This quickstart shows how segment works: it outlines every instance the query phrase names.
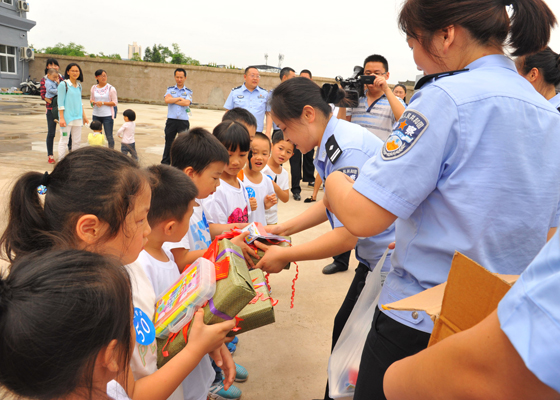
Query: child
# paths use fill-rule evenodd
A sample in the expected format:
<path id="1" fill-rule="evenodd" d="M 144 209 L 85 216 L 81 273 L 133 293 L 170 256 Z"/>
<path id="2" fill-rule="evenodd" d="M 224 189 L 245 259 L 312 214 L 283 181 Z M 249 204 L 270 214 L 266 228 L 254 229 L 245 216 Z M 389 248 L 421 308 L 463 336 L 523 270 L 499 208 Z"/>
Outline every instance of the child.
<path id="1" fill-rule="evenodd" d="M 50 250 L 22 256 L 13 264 L 8 275 L 0 279 L 0 379 L 2 397 L 7 396 L 6 389 L 21 398 L 63 399 L 70 398 L 104 398 L 108 382 L 127 369 L 132 351 L 131 287 L 127 271 L 117 260 L 80 250 Z"/>
<path id="2" fill-rule="evenodd" d="M 156 297 L 160 296 L 179 279 L 180 273 L 172 253 L 168 250 L 162 247 L 165 241 L 177 242 L 185 236 L 189 228 L 189 221 L 192 215 L 197 189 L 191 179 L 176 168 L 160 164 L 148 168 L 153 177 L 151 204 L 148 216 L 148 222 L 152 229 L 148 236 L 148 240 L 138 258 L 137 262 L 142 265 L 153 287 Z M 184 400 L 205 400 L 215 376 L 209 357 L 205 355 L 195 369 L 187 376 L 182 385 Z"/>
<path id="3" fill-rule="evenodd" d="M 9 206 L 10 217 L 5 231 L 0 239 L 0 247 L 11 262 L 17 262 L 20 257 L 38 250 L 49 249 L 55 246 L 90 250 L 118 258 L 121 265 L 126 265 L 132 280 L 133 303 L 135 308 L 144 313 L 147 321 L 152 321 L 156 297 L 148 278 L 140 265 L 134 262 L 145 244 L 146 238 L 150 231 L 147 216 L 150 206 L 151 192 L 148 172 L 141 170 L 135 161 L 114 150 L 96 146 L 82 148 L 72 152 L 56 165 L 52 173 L 28 172 L 19 178 L 12 189 Z M 224 343 L 225 335 L 236 325 L 234 320 L 206 327 L 202 321 L 203 311 L 195 314 L 188 345 L 161 369 L 157 371 L 155 342 L 135 345 L 130 368 L 116 378 L 121 386 L 126 388 L 129 398 L 168 399 L 185 378 L 197 365 L 204 354 L 212 352 L 224 370 L 226 387 L 232 383 L 235 376 L 235 366 Z M 45 193 L 44 204 L 37 193 Z M 137 341 L 141 336 L 137 332 Z"/>
<path id="4" fill-rule="evenodd" d="M 129 153 L 134 159 L 138 161 L 137 151 L 135 145 L 135 122 L 136 116 L 134 110 L 128 109 L 123 112 L 123 117 L 125 122 L 118 131 L 117 134 L 118 138 L 121 139 L 121 152 L 126 155 Z"/>
<path id="5" fill-rule="evenodd" d="M 232 109 L 225 112 L 222 118 L 222 122 L 225 121 L 235 121 L 241 123 L 249 132 L 251 143 L 255 137 L 257 126 L 257 121 L 255 117 L 252 113 L 245 109 L 238 107 Z"/>
<path id="6" fill-rule="evenodd" d="M 102 123 L 99 121 L 92 121 L 90 124 L 90 129 L 94 132 L 90 132 L 88 135 L 88 142 L 89 146 L 103 146 L 105 141 L 104 136 L 102 130 Z"/>
<path id="7" fill-rule="evenodd" d="M 225 146 L 229 154 L 229 162 L 221 175 L 220 184 L 213 195 L 202 201 L 202 205 L 207 213 L 208 222 L 220 224 L 247 223 L 251 212 L 256 208 L 256 204 L 252 204 L 251 208 L 249 208 L 249 199 L 243 183 L 237 177 L 238 173 L 242 170 L 246 163 L 248 154 L 250 147 L 250 139 L 248 131 L 242 124 L 232 121 L 225 121 L 216 126 L 213 132 L 214 136 Z"/>
<path id="8" fill-rule="evenodd" d="M 52 99 L 58 95 L 58 86 L 60 79 L 57 69 L 52 68 L 48 69 L 45 84 L 46 92 L 45 96 L 45 100 L 48 104 L 52 104 Z"/>
<path id="9" fill-rule="evenodd" d="M 256 201 L 257 205 L 256 209 L 249 218 L 249 222 L 258 222 L 266 226 L 266 221 L 265 210 L 267 210 L 277 203 L 277 198 L 274 191 L 273 182 L 265 175 L 261 172 L 266 165 L 270 156 L 271 144 L 267 136 L 261 133 L 256 133 L 255 139 L 251 142 L 251 157 L 244 169 L 244 178 L 243 182 L 248 192 L 251 201 Z"/>
<path id="10" fill-rule="evenodd" d="M 289 174 L 281 165 L 292 157 L 294 148 L 293 144 L 285 140 L 281 130 L 276 130 L 272 136 L 272 151 L 266 167 L 261 171 L 271 179 L 272 179 L 275 192 L 278 199 L 285 203 L 289 200 Z M 279 205 L 275 204 L 269 209 L 265 211 L 266 219 L 266 224 L 271 225 L 278 223 L 277 210 Z"/>

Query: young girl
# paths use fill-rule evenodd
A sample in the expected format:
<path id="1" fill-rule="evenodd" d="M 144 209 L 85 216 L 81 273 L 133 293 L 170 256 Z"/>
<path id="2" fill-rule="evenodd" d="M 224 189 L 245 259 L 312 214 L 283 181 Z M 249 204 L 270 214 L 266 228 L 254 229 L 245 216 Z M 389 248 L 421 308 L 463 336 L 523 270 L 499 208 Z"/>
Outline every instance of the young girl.
<path id="1" fill-rule="evenodd" d="M 250 214 L 249 222 L 258 222 L 266 226 L 267 222 L 265 211 L 268 210 L 277 203 L 277 199 L 273 185 L 273 181 L 262 172 L 267 163 L 270 156 L 271 146 L 270 141 L 267 136 L 261 133 L 257 133 L 251 144 L 251 158 L 243 170 L 244 176 L 243 182 L 249 195 L 250 200 L 255 199 L 257 203 L 257 209 Z"/>
<path id="2" fill-rule="evenodd" d="M 246 128 L 240 123 L 233 121 L 225 121 L 216 126 L 213 133 L 229 152 L 229 163 L 225 168 L 220 178 L 220 184 L 213 195 L 202 201 L 203 206 L 207 213 L 208 222 L 215 224 L 248 223 L 250 215 L 252 211 L 256 210 L 256 199 L 251 204 L 243 182 L 236 177 L 246 164 L 250 147 L 250 137 Z"/>
<path id="3" fill-rule="evenodd" d="M 145 314 L 146 321 L 151 321 L 154 312 L 155 294 L 141 266 L 134 263 L 143 247 L 150 230 L 146 217 L 149 210 L 151 194 L 147 172 L 140 169 L 135 161 L 119 152 L 101 147 L 86 147 L 73 152 L 55 167 L 51 175 L 32 172 L 25 173 L 15 184 L 10 197 L 10 214 L 7 228 L 0 240 L 0 244 L 6 255 L 13 262 L 33 251 L 55 247 L 84 249 L 117 257 L 121 264 L 131 264 L 127 267 L 132 277 L 134 306 Z M 200 312 L 195 318 L 187 346 L 161 369 L 157 370 L 155 341 L 141 341 L 135 346 L 129 375 L 120 374 L 118 380 L 132 399 L 167 399 L 179 386 L 181 382 L 196 366 L 205 354 L 210 353 L 220 365 L 223 360 L 227 386 L 232 383 L 235 373 L 235 366 L 223 342 L 226 334 L 233 328 L 235 321 L 209 326 L 203 325 Z M 43 207 L 38 193 L 46 193 Z M 181 393 L 175 393 L 181 399 Z"/>
<path id="4" fill-rule="evenodd" d="M 130 281 L 126 269 L 115 259 L 84 251 L 70 250 L 43 251 L 19 257 L 11 267 L 9 275 L 0 280 L 0 385 L 17 396 L 28 398 L 51 399 L 81 398 L 86 399 L 104 399 L 108 381 L 127 370 L 132 351 L 132 306 Z"/>

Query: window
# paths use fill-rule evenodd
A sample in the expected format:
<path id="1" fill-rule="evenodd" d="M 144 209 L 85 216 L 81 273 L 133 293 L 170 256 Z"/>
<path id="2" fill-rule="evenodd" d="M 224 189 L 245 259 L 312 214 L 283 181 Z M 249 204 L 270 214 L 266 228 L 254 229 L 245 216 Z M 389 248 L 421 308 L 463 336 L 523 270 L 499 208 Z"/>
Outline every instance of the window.
<path id="1" fill-rule="evenodd" d="M 2 0 L 2 3 L 9 4 L 9 5 L 13 5 L 13 0 Z"/>
<path id="2" fill-rule="evenodd" d="M 16 74 L 16 47 L 4 45 L 0 45 L 0 72 L 7 73 L 11 73 Z M 7 0 L 2 0 L 5 1 Z"/>

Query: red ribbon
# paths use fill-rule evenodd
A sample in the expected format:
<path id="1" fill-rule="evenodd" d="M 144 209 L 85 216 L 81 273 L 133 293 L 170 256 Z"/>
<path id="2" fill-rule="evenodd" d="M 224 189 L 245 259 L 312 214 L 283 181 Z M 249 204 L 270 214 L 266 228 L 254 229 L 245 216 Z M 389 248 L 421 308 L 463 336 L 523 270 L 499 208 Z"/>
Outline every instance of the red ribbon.
<path id="1" fill-rule="evenodd" d="M 168 357 L 169 353 L 165 348 L 177 337 L 179 333 L 178 332 L 176 333 L 172 333 L 168 338 L 163 348 L 162 349 L 162 354 L 164 358 Z M 185 326 L 182 330 L 183 332 L 185 344 L 187 343 L 188 337 L 188 330 L 192 320 L 185 325 Z"/>
<path id="2" fill-rule="evenodd" d="M 296 267 L 296 274 L 292 282 L 292 287 L 291 304 L 290 306 L 291 310 L 294 306 L 295 292 L 295 284 L 297 280 L 299 275 L 299 270 L 298 265 L 295 261 L 294 263 Z"/>
<path id="3" fill-rule="evenodd" d="M 245 320 L 237 316 L 235 316 L 236 325 L 235 326 L 232 330 L 233 332 L 237 332 L 242 329 L 238 326 L 239 322 Z"/>

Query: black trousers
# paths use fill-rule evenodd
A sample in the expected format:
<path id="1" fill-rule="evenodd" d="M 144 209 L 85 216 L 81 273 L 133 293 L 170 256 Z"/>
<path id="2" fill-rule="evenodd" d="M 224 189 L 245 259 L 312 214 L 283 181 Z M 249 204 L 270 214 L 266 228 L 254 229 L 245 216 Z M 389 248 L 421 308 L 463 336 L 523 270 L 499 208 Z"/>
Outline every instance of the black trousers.
<path id="1" fill-rule="evenodd" d="M 165 145 L 161 163 L 169 165 L 170 163 L 170 150 L 173 142 L 178 133 L 184 132 L 188 130 L 190 126 L 189 120 L 170 119 L 170 118 L 166 120 L 165 131 Z"/>
<path id="2" fill-rule="evenodd" d="M 365 344 L 359 369 L 354 399 L 358 400 L 373 399 L 386 400 L 383 389 L 383 378 L 388 367 L 396 361 L 415 354 L 426 348 L 429 342 L 430 334 L 413 329 L 394 320 L 386 315 L 376 308 L 371 328 Z"/>
<path id="3" fill-rule="evenodd" d="M 366 278 L 369 271 L 369 268 L 361 262 L 355 270 L 355 275 L 345 298 L 336 316 L 335 315 L 332 337 L 331 353 L 334 348 L 347 321 L 365 285 Z M 324 400 L 331 400 L 328 394 L 329 391 L 328 382 L 327 383 Z"/>
<path id="4" fill-rule="evenodd" d="M 333 262 L 340 265 L 345 266 L 347 269 L 349 265 L 349 261 L 351 253 L 352 250 L 349 250 L 349 251 L 333 257 Z"/>
<path id="5" fill-rule="evenodd" d="M 302 165 L 303 167 L 303 182 L 312 182 L 315 180 L 314 175 L 314 171 L 315 171 L 313 163 L 314 153 L 314 149 L 303 155 L 298 148 L 294 149 L 294 153 L 290 159 L 291 175 L 291 190 L 292 194 L 300 194 L 301 192 L 300 182 L 302 179 Z"/>
<path id="6" fill-rule="evenodd" d="M 46 141 L 48 156 L 53 156 L 53 145 L 55 137 L 57 123 L 54 121 L 54 117 L 51 111 L 47 110 L 46 116 L 48 129 Z M 68 143 L 68 148 L 69 152 L 71 151 L 72 139 L 70 135 Z"/>

